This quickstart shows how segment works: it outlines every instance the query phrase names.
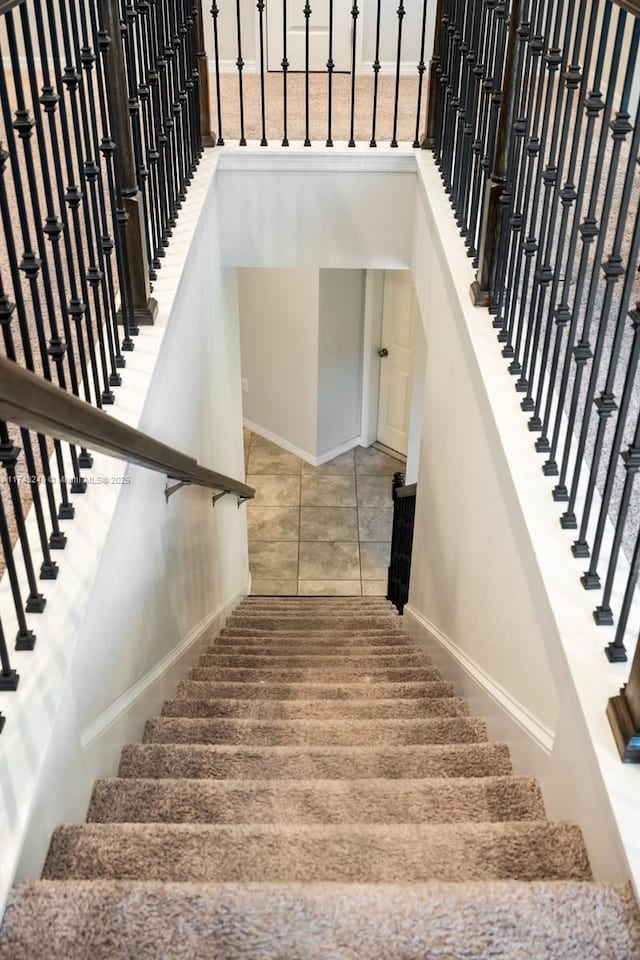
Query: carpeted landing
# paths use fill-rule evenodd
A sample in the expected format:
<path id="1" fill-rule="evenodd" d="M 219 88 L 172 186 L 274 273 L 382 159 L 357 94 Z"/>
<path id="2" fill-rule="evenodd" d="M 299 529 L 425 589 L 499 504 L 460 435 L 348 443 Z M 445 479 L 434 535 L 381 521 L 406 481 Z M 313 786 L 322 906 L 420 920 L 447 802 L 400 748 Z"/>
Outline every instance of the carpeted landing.
<path id="1" fill-rule="evenodd" d="M 244 601 L 158 718 L 148 721 L 142 743 L 124 747 L 118 777 L 96 782 L 86 824 L 63 826 L 54 832 L 41 881 L 20 884 L 14 890 L 0 934 L 0 960 L 200 960 L 357 960 L 640 960 L 640 923 L 635 902 L 628 887 L 593 882 L 581 832 L 575 824 L 548 821 L 537 781 L 513 774 L 507 746 L 487 741 L 485 721 L 473 717 L 423 652 L 403 634 L 401 617 L 381 599 L 255 599 Z"/>

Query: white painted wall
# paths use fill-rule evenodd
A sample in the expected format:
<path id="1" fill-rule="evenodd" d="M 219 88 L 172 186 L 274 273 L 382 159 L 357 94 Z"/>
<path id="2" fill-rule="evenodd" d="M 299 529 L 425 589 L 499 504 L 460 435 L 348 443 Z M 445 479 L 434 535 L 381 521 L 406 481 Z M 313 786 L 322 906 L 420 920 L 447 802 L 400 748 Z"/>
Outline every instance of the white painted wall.
<path id="1" fill-rule="evenodd" d="M 57 823 L 84 819 L 94 775 L 115 775 L 121 744 L 141 738 L 145 719 L 153 715 L 197 656 L 206 628 L 216 628 L 248 585 L 245 508 L 238 509 L 235 500 L 227 497 L 212 508 L 210 493 L 196 488 L 182 490 L 165 504 L 163 477 L 96 455 L 92 474 L 131 482 L 92 486 L 86 498 L 76 498 L 77 518 L 67 524 L 69 539 L 55 584 L 46 583 L 47 607 L 43 615 L 31 620 L 39 638 L 34 652 L 14 654 L 21 681 L 16 693 L 0 693 L 0 709 L 8 718 L 0 742 L 0 912 L 13 877 L 38 876 L 52 832 Z M 195 457 L 204 464 L 238 478 L 243 477 L 238 313 L 233 273 L 220 267 L 215 218 L 214 157 L 207 155 L 198 169 L 155 290 L 160 307 L 159 324 L 142 329 L 128 363 L 112 414 Z M 0 586 L 0 602 L 8 635 L 15 629 L 5 612 L 11 609 L 6 576 Z"/>
<path id="2" fill-rule="evenodd" d="M 243 395 L 243 410 L 245 419 L 291 444 L 310 457 L 316 457 L 318 413 L 318 350 L 319 282 L 318 271 L 310 268 L 284 269 L 242 269 L 237 271 L 242 351 L 242 375 L 249 383 L 249 392 Z"/>
<path id="3" fill-rule="evenodd" d="M 317 457 L 323 457 L 351 441 L 358 442 L 361 434 L 363 345 L 363 324 L 365 273 L 361 270 L 342 270 L 326 269 L 320 271 L 320 280 L 318 374 L 318 402 Z"/>
<path id="4" fill-rule="evenodd" d="M 244 420 L 257 431 L 313 463 L 327 457 L 346 443 L 359 443 L 361 428 L 362 355 L 364 272 L 352 270 L 316 270 L 308 268 L 241 268 L 237 272 L 242 352 L 242 375 L 250 388 L 243 396 Z"/>

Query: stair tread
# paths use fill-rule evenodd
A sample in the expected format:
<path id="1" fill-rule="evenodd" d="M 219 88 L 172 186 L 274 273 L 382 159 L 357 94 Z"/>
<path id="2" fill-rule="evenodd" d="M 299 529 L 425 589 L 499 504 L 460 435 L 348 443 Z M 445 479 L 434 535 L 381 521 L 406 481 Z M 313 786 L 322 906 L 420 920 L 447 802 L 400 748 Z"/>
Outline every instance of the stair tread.
<path id="1" fill-rule="evenodd" d="M 404 960 L 482 960 L 636 960 L 640 957 L 640 920 L 632 892 L 627 885 L 565 881 L 433 882 L 413 885 L 323 883 L 237 884 L 183 884 L 134 881 L 48 881 L 21 883 L 11 895 L 0 946 L 0 960 L 35 960 L 45 941 L 48 960 L 129 960 L 191 960 L 195 957 L 223 957 L 227 960 L 328 960 L 378 960 L 382 957 Z"/>
<path id="2" fill-rule="evenodd" d="M 55 828 L 42 878 L 90 878 L 241 881 L 316 880 L 355 882 L 413 882 L 430 880 L 513 879 L 590 879 L 591 874 L 581 832 L 576 825 L 564 822 L 532 821 L 500 823 L 412 824 L 213 824 L 81 824 Z"/>
<path id="3" fill-rule="evenodd" d="M 389 822 L 542 820 L 545 816 L 540 788 L 536 780 L 528 777 L 502 776 L 481 779 L 463 778 L 436 778 L 417 780 L 364 779 L 356 780 L 234 780 L 134 779 L 110 778 L 96 781 L 87 819 L 93 822 L 305 822 L 309 823 L 348 822 Z"/>
<path id="4" fill-rule="evenodd" d="M 133 744 L 123 747 L 119 775 L 129 777 L 175 777 L 229 779 L 281 778 L 360 779 L 364 777 L 419 778 L 435 776 L 464 776 L 469 777 L 510 774 L 512 770 L 508 746 L 492 741 L 464 744 L 438 744 L 402 746 L 250 746 L 194 744 Z"/>
<path id="5" fill-rule="evenodd" d="M 320 719 L 295 719 L 280 721 L 239 718 L 172 718 L 160 717 L 147 722 L 142 742 L 241 743 L 251 745 L 297 744 L 353 744 L 374 742 L 383 743 L 406 744 L 478 742 L 487 740 L 486 721 L 469 717 L 368 719 L 361 720 L 351 719 L 324 720 Z"/>
<path id="6" fill-rule="evenodd" d="M 355 700 L 399 699 L 449 695 L 453 694 L 453 686 L 449 681 L 433 680 L 406 682 L 371 683 L 354 681 L 344 682 L 285 682 L 276 680 L 247 682 L 223 680 L 189 679 L 178 684 L 178 697 L 195 695 L 200 699 L 206 691 L 208 696 L 247 699 L 265 699 L 298 700 L 303 698 L 328 700 L 329 699 Z"/>
<path id="7" fill-rule="evenodd" d="M 162 708 L 162 716 L 227 717 L 271 719 L 356 718 L 384 719 L 389 718 L 441 716 L 468 716 L 468 706 L 462 698 L 442 696 L 433 696 L 420 699 L 392 699 L 352 701 L 346 700 L 288 700 L 190 699 L 184 697 L 165 701 Z"/>
<path id="8" fill-rule="evenodd" d="M 190 679 L 199 680 L 227 680 L 267 682 L 269 680 L 278 682 L 313 682 L 320 683 L 324 680 L 336 682 L 343 680 L 362 678 L 369 682 L 393 680 L 403 682 L 441 680 L 440 671 L 431 666 L 389 667 L 369 667 L 361 668 L 354 666 L 342 665 L 338 667 L 292 667 L 288 668 L 264 667 L 257 668 L 245 667 L 194 667 L 190 673 Z"/>
<path id="9" fill-rule="evenodd" d="M 250 666 L 272 668 L 279 668 L 287 666 L 304 666 L 313 669 L 321 669 L 325 667 L 332 667 L 358 668 L 363 670 L 385 666 L 398 666 L 402 667 L 431 665 L 431 659 L 427 654 L 409 649 L 400 652 L 394 651 L 390 653 L 382 651 L 369 654 L 336 652 L 309 654 L 305 651 L 292 654 L 282 654 L 274 652 L 256 653 L 250 652 L 224 651 L 217 648 L 206 652 L 200 657 L 199 665 L 203 667 L 212 666 Z"/>

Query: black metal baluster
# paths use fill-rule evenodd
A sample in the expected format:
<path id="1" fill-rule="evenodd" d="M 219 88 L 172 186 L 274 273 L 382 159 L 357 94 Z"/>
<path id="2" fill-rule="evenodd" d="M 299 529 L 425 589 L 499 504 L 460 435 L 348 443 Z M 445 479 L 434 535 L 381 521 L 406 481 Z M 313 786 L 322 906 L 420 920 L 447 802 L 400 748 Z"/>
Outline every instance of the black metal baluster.
<path id="1" fill-rule="evenodd" d="M 390 146 L 393 148 L 398 148 L 397 133 L 399 97 L 400 75 L 402 40 L 402 34 L 403 20 L 405 15 L 404 0 L 399 0 L 397 12 L 398 21 L 397 36 L 397 44 L 396 67 L 394 97 L 393 126 L 392 137 Z"/>
<path id="2" fill-rule="evenodd" d="M 561 48 L 558 43 L 558 38 L 554 35 L 554 45 L 547 55 L 548 79 L 547 97 L 555 98 L 555 108 L 551 139 L 546 165 L 542 172 L 544 194 L 537 259 L 530 308 L 530 319 L 535 313 L 534 329 L 529 370 L 525 377 L 528 383 L 527 394 L 521 404 L 522 409 L 532 411 L 528 424 L 530 431 L 540 431 L 542 427 L 540 412 L 553 325 L 551 311 L 546 310 L 548 295 L 551 291 L 551 304 L 555 296 L 553 281 L 559 270 L 559 265 L 554 269 L 552 262 L 555 247 L 558 256 L 559 237 L 556 222 L 560 196 L 560 191 L 557 186 L 565 164 L 571 118 L 567 111 L 568 85 L 560 83 L 567 70 L 575 6 L 570 6 L 566 16 L 565 35 Z M 539 440 L 535 443 L 538 452 L 547 452 L 548 444 Z M 584 18 L 578 16 L 578 27 L 581 34 Z M 539 352 L 540 337 L 542 337 L 542 348 Z M 555 81 L 556 74 L 558 78 L 557 88 Z M 536 384 L 536 370 L 539 380 Z"/>
<path id="3" fill-rule="evenodd" d="M 581 101 L 586 94 L 588 80 L 591 70 L 591 60 L 598 14 L 598 0 L 592 0 L 585 49 L 584 64 L 580 67 L 581 48 L 583 33 L 580 19 L 573 50 L 572 61 L 564 75 L 567 88 L 567 134 L 572 130 L 573 137 L 568 167 L 563 186 L 558 195 L 562 203 L 562 211 L 556 255 L 556 268 L 551 292 L 550 307 L 555 325 L 555 335 L 546 402 L 542 422 L 541 436 L 536 443 L 537 452 L 548 452 L 550 457 L 543 466 L 545 476 L 557 475 L 557 467 L 553 461 L 552 446 L 548 439 L 548 432 L 565 329 L 572 317 L 565 303 L 557 303 L 558 289 L 562 283 L 563 290 L 562 301 L 568 288 L 567 277 L 574 261 L 577 238 L 577 201 L 584 193 L 583 175 L 581 170 L 580 185 L 577 191 L 574 181 L 582 135 L 583 112 L 577 104 L 577 117 L 574 117 L 574 98 L 577 90 Z M 575 323 L 569 326 L 566 353 L 571 349 L 575 335 Z M 573 222 L 566 258 L 564 252 L 572 212 Z M 563 398 L 566 392 L 566 383 L 561 376 L 560 390 Z M 589 153 L 592 131 L 589 137 L 589 149 L 585 146 L 585 155 Z M 541 393 L 535 410 L 540 410 Z M 583 157 L 584 177 L 586 178 L 586 165 Z"/>
<path id="4" fill-rule="evenodd" d="M 25 355 L 25 363 L 34 369 L 25 302 L 22 293 L 19 272 L 23 273 L 29 285 L 39 351 L 39 357 L 45 377 L 51 381 L 51 375 L 40 291 L 42 261 L 36 255 L 32 241 L 32 226 L 29 220 L 14 129 L 23 143 L 32 202 L 35 206 L 36 226 L 43 221 L 39 214 L 39 199 L 33 196 L 33 158 L 30 141 L 33 122 L 24 104 L 20 72 L 14 72 L 14 92 L 18 106 L 14 121 L 11 109 L 3 55 L 0 50 L 0 99 L 9 152 L 0 154 L 0 198 L 1 216 L 7 241 L 11 272 Z M 52 530 L 46 549 L 49 561 L 48 549 L 65 549 L 66 539 L 59 526 L 47 445 L 43 436 L 37 434 L 37 439 Z M 20 231 L 24 251 L 21 261 L 17 261 L 12 219 L 6 195 L 5 167 L 6 159 L 10 159 Z M 10 47 L 15 51 L 15 32 L 11 10 L 4 16 Z M 57 566 L 53 564 L 45 569 L 46 574 L 57 575 Z M 62 458 L 60 443 L 56 441 L 56 453 L 61 464 Z M 39 476 L 33 463 L 32 476 Z M 46 536 L 43 517 L 42 533 Z"/>
<path id="5" fill-rule="evenodd" d="M 353 4 L 351 9 L 352 23 L 351 77 L 350 110 L 350 138 L 348 143 L 348 147 L 355 147 L 355 107 L 356 85 L 356 47 L 357 41 L 356 32 L 357 20 L 359 13 L 357 0 L 353 0 Z"/>
<path id="6" fill-rule="evenodd" d="M 159 242 L 155 251 L 154 268 L 160 270 L 161 260 L 165 257 L 171 231 L 169 220 L 171 216 L 167 170 L 167 151 L 168 139 L 165 127 L 164 100 L 162 85 L 162 72 L 164 61 L 162 54 L 163 49 L 160 38 L 160 16 L 158 10 L 158 0 L 150 0 L 148 41 L 150 53 L 150 67 L 148 76 L 153 117 L 152 123 L 155 137 L 155 150 L 151 156 L 151 162 L 155 165 L 157 172 L 157 195 L 156 200 L 159 218 Z M 214 19 L 214 33 L 217 38 L 216 19 Z M 221 129 L 219 115 L 219 139 Z M 108 77 L 105 70 L 105 84 Z M 219 86 L 219 75 L 216 80 Z"/>
<path id="7" fill-rule="evenodd" d="M 370 142 L 370 147 L 377 148 L 376 135 L 376 128 L 378 97 L 379 75 L 381 67 L 379 56 L 380 50 L 381 9 L 381 0 L 377 0 L 376 25 L 375 55 L 372 67 L 374 76 L 372 115 L 372 132 Z"/>
<path id="8" fill-rule="evenodd" d="M 118 376 L 115 370 L 115 357 L 110 357 L 110 373 L 108 367 L 102 299 L 104 274 L 99 237 L 98 192 L 100 188 L 98 182 L 100 173 L 98 152 L 94 153 L 90 129 L 89 84 L 86 78 L 93 66 L 93 51 L 83 52 L 75 0 L 69 0 L 69 20 L 62 16 L 63 31 L 66 23 L 68 42 L 68 56 L 75 57 L 75 64 L 81 68 L 77 70 L 77 95 L 72 101 L 79 109 L 78 140 L 79 166 L 88 187 L 84 197 L 85 230 L 87 239 L 89 267 L 86 273 L 86 280 L 92 292 L 95 321 L 95 327 L 92 331 L 92 341 L 97 341 L 102 388 L 100 399 L 103 405 L 113 405 L 115 398 L 109 384 L 109 375 Z M 61 5 L 61 13 L 65 6 L 64 1 Z"/>
<path id="9" fill-rule="evenodd" d="M 311 8 L 309 0 L 306 1 L 303 11 L 305 22 L 305 132 L 304 147 L 311 147 L 310 132 L 310 117 L 309 113 L 310 107 L 309 67 L 310 63 L 310 24 Z"/>
<path id="10" fill-rule="evenodd" d="M 415 134 L 413 144 L 413 148 L 419 148 L 421 145 L 419 133 L 422 105 L 424 74 L 426 70 L 425 60 L 426 24 L 428 0 L 423 0 L 423 8 L 421 30 L 421 40 L 419 61 L 417 65 L 418 79 L 416 122 Z M 378 3 L 378 25 L 380 21 L 380 7 Z M 375 58 L 378 59 L 377 53 Z"/>
<path id="11" fill-rule="evenodd" d="M 219 51 L 218 28 L 218 21 L 219 9 L 216 0 L 213 0 L 211 11 L 213 22 L 214 46 L 215 77 L 216 83 L 216 97 L 217 109 L 218 129 L 217 146 L 224 146 L 222 120 L 221 91 L 220 82 Z M 286 5 L 286 0 L 282 2 Z"/>
<path id="12" fill-rule="evenodd" d="M 19 676 L 16 671 L 12 669 L 10 661 L 2 623 L 0 620 L 0 691 L 16 691 L 19 681 Z"/>
<path id="13" fill-rule="evenodd" d="M 257 8 L 259 16 L 259 41 L 260 63 L 261 110 L 262 135 L 260 145 L 264 147 L 268 145 L 266 134 L 266 118 L 265 95 L 265 74 L 264 51 L 264 14 L 265 4 L 264 0 L 258 0 L 257 4 Z"/>
<path id="14" fill-rule="evenodd" d="M 578 536 L 573 546 L 574 556 L 588 556 L 587 531 L 603 443 L 610 416 L 616 408 L 614 388 L 624 329 L 624 318 L 627 312 L 636 275 L 640 248 L 640 224 L 637 211 L 634 233 L 626 269 L 622 259 L 622 250 L 634 185 L 637 159 L 640 146 L 640 122 L 636 122 L 631 143 L 631 158 L 627 167 L 622 195 L 619 202 L 617 223 L 610 255 L 601 265 L 606 281 L 588 391 L 588 398 L 594 397 L 602 353 L 608 332 L 609 318 L 616 284 L 620 276 L 625 276 L 614 333 L 605 385 L 594 403 L 598 418 L 598 422 Z M 615 143 L 621 146 L 631 129 L 629 109 L 629 100 L 634 71 L 630 69 L 627 73 L 619 111 L 612 126 Z M 598 548 L 593 555 L 589 569 L 581 579 L 584 589 L 596 589 L 600 587 L 600 580 L 596 571 L 601 543 L 600 533 Z M 635 21 L 629 55 L 630 63 L 636 65 L 640 36 L 640 21 Z M 583 462 L 576 462 L 572 489 L 578 487 L 578 475 Z M 583 420 L 583 430 L 586 438 L 589 410 Z M 592 269 L 597 274 L 597 262 Z"/>
<path id="15" fill-rule="evenodd" d="M 19 124 L 18 131 L 23 144 L 32 211 L 42 275 L 42 279 L 50 337 L 46 352 L 54 364 L 59 385 L 66 390 L 64 362 L 69 344 L 61 339 L 57 323 L 58 309 L 54 302 L 53 287 L 49 267 L 46 237 L 53 252 L 60 316 L 65 314 L 65 286 L 60 255 L 59 241 L 62 230 L 62 225 L 54 210 L 46 147 L 43 134 L 34 58 L 26 6 L 21 6 L 19 11 L 21 19 L 23 46 L 26 57 L 34 114 L 31 118 L 24 96 L 13 17 L 9 15 L 6 22 L 17 107 L 16 118 Z M 61 496 L 58 512 L 58 519 L 73 519 L 74 509 L 69 499 L 61 443 L 55 439 L 54 446 Z M 47 215 L 43 222 L 35 169 L 35 158 L 30 139 L 35 128 L 40 160 L 40 168 Z M 57 540 L 63 545 L 63 538 L 56 536 Z M 73 447 L 70 453 L 76 454 Z"/>
<path id="16" fill-rule="evenodd" d="M 476 61 L 482 15 L 482 4 L 473 3 L 471 17 L 467 17 L 466 25 L 467 35 L 463 38 L 464 64 L 464 88 L 459 119 L 459 129 L 457 141 L 457 162 L 458 170 L 454 206 L 456 221 L 464 238 L 468 235 L 466 202 L 470 177 L 470 168 L 472 153 L 472 139 L 475 121 L 475 96 L 473 74 Z"/>
<path id="17" fill-rule="evenodd" d="M 117 372 L 125 363 L 121 350 L 119 333 L 116 320 L 115 297 L 111 259 L 114 243 L 110 232 L 105 201 L 105 188 L 101 166 L 99 161 L 101 140 L 98 130 L 97 109 L 103 98 L 100 90 L 102 81 L 100 59 L 97 54 L 97 31 L 89 29 L 84 3 L 79 5 L 82 42 L 80 54 L 86 79 L 86 95 L 93 106 L 87 110 L 88 117 L 87 132 L 91 141 L 92 153 L 95 158 L 91 174 L 91 194 L 92 212 L 96 234 L 96 247 L 100 277 L 99 288 L 101 292 L 110 369 L 108 382 L 110 387 L 121 386 L 121 375 Z M 91 12 L 95 15 L 94 6 L 90 3 Z M 102 114 L 103 129 L 105 129 L 104 118 Z"/>
<path id="18" fill-rule="evenodd" d="M 36 639 L 34 632 L 28 628 L 23 603 L 17 570 L 13 553 L 13 549 L 2 496 L 0 491 L 0 544 L 2 548 L 3 558 L 9 578 L 14 606 L 18 623 L 18 631 L 16 636 L 15 645 L 15 650 L 34 650 Z"/>
<path id="19" fill-rule="evenodd" d="M 333 18 L 334 13 L 333 0 L 329 0 L 329 53 L 327 62 L 328 82 L 328 130 L 326 144 L 327 147 L 333 147 L 332 130 L 333 73 L 335 66 L 333 58 L 333 31 L 334 27 Z"/>
<path id="20" fill-rule="evenodd" d="M 468 189 L 470 217 L 468 223 L 468 230 L 465 242 L 474 266 L 477 266 L 477 260 L 479 237 L 479 220 L 481 203 L 488 166 L 485 148 L 491 90 L 491 82 L 488 75 L 488 64 L 493 43 L 492 38 L 494 33 L 496 0 L 484 0 L 483 11 L 485 21 L 482 33 L 482 42 L 479 61 L 474 72 L 478 84 L 476 118 L 471 150 L 471 164 L 470 181 Z"/>
<path id="21" fill-rule="evenodd" d="M 634 436 L 630 445 L 624 454 L 619 452 L 629 407 L 634 388 L 640 356 L 640 303 L 636 303 L 635 309 L 630 312 L 632 335 L 631 347 L 623 391 L 623 399 L 618 424 L 621 436 L 613 442 L 607 478 L 607 482 L 615 476 L 615 462 L 619 455 L 622 460 L 625 472 L 625 479 L 618 509 L 613 540 L 609 556 L 607 572 L 601 601 L 594 611 L 594 619 L 598 625 L 611 625 L 614 621 L 611 599 L 618 566 L 619 556 L 626 530 L 635 477 L 640 467 L 640 417 L 637 418 Z M 615 641 L 604 650 L 611 661 L 626 661 L 626 651 L 623 643 Z M 609 508 L 611 491 L 605 489 L 607 504 L 603 501 L 599 520 L 604 528 L 609 515 Z M 620 637 L 624 635 L 625 624 Z"/>
<path id="22" fill-rule="evenodd" d="M 238 70 L 239 94 L 240 124 L 240 133 L 241 131 L 239 146 L 246 146 L 246 142 L 244 128 L 244 109 L 243 86 L 243 73 L 244 61 L 242 57 L 242 36 L 241 23 L 240 0 L 236 0 L 236 16 L 237 38 L 237 48 L 238 56 L 236 61 L 236 65 Z"/>
<path id="23" fill-rule="evenodd" d="M 618 67 L 625 29 L 626 12 L 621 10 L 619 14 L 606 98 L 599 149 L 593 180 L 592 195 L 587 215 L 581 229 L 583 246 L 574 298 L 574 309 L 581 309 L 582 293 L 589 265 L 591 244 L 596 241 L 592 262 L 597 263 L 602 260 L 607 226 L 611 212 L 617 177 L 617 171 L 622 144 L 631 128 L 627 120 L 623 121 L 620 129 L 616 130 L 616 121 L 611 125 L 612 137 L 612 146 L 604 198 L 601 206 L 600 227 L 595 216 L 601 197 L 601 182 L 608 139 L 607 134 L 615 92 Z M 576 529 L 575 504 L 581 464 L 586 443 L 586 425 L 593 397 L 593 393 L 601 356 L 593 358 L 586 402 L 580 400 L 582 380 L 587 362 L 593 357 L 589 339 L 598 285 L 598 271 L 592 268 L 580 337 L 574 351 L 574 358 L 576 366 L 565 441 L 565 446 L 558 486 L 565 485 L 569 464 L 575 422 L 579 404 L 585 412 L 580 430 L 573 479 L 566 509 L 561 518 L 562 529 Z M 626 74 L 632 69 L 629 64 Z"/>

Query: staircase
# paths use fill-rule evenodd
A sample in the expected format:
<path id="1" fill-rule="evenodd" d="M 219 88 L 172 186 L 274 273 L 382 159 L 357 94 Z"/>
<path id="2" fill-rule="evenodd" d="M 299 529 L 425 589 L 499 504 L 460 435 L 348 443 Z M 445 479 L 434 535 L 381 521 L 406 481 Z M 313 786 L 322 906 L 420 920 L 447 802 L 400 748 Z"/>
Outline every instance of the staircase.
<path id="1" fill-rule="evenodd" d="M 403 633 L 402 620 L 386 600 L 253 598 L 245 600 L 159 717 L 147 723 L 143 743 L 124 747 L 118 778 L 97 781 L 85 825 L 62 826 L 54 832 L 41 881 L 22 883 L 14 889 L 0 936 L 0 960 L 126 960 L 163 960 L 205 958 L 268 960 L 458 960 L 574 960 L 640 958 L 640 922 L 628 887 L 593 882 L 579 827 L 547 820 L 537 781 L 512 774 L 507 746 L 487 741 L 485 722 L 474 718 L 424 654 Z"/>

